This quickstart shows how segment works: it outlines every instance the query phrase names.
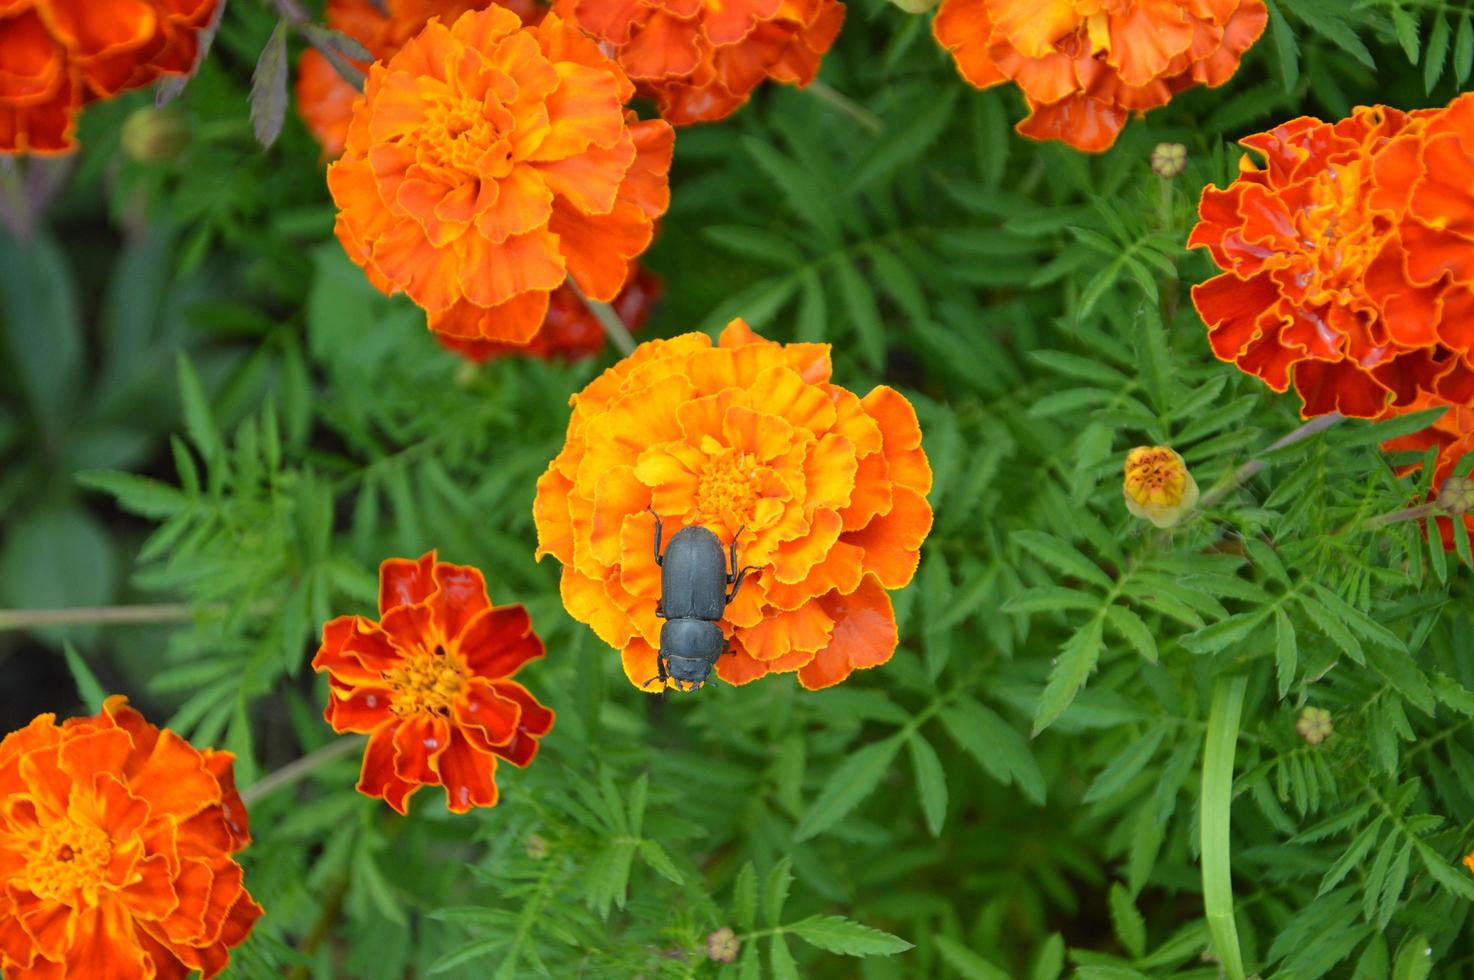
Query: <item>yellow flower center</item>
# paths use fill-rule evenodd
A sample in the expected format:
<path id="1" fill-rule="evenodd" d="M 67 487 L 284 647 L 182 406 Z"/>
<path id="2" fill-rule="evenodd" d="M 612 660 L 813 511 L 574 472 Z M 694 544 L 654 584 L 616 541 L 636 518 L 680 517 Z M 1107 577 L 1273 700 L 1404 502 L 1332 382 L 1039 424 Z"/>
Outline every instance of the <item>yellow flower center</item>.
<path id="1" fill-rule="evenodd" d="M 750 455 L 729 450 L 706 464 L 700 472 L 695 510 L 703 523 L 714 523 L 730 510 L 742 523 L 752 521 L 755 506 L 760 496 L 759 467 Z"/>
<path id="2" fill-rule="evenodd" d="M 1169 449 L 1157 447 L 1134 450 L 1127 458 L 1124 487 L 1127 493 L 1139 506 L 1175 506 L 1181 502 L 1186 488 L 1187 474 L 1181 459 Z"/>
<path id="3" fill-rule="evenodd" d="M 382 677 L 394 693 L 390 708 L 396 715 L 407 716 L 422 713 L 435 713 L 445 717 L 467 681 L 466 669 L 458 658 L 447 653 L 442 646 L 437 645 L 433 651 L 410 656 L 399 667 L 383 672 Z"/>
<path id="4" fill-rule="evenodd" d="M 113 856 L 113 842 L 103 829 L 68 821 L 61 821 L 46 828 L 36 851 L 27 864 L 28 889 L 38 897 L 59 900 L 69 899 L 79 890 L 94 894 L 97 886 L 103 883 L 106 870 Z"/>
<path id="5" fill-rule="evenodd" d="M 1355 160 L 1328 167 L 1315 178 L 1309 193 L 1310 200 L 1295 217 L 1295 226 L 1301 248 L 1311 261 L 1296 274 L 1296 285 L 1308 289 L 1304 299 L 1307 305 L 1315 306 L 1347 299 L 1338 294 L 1348 288 L 1359 289 L 1367 267 L 1374 258 L 1385 236 L 1368 212 L 1365 194 L 1367 183 L 1361 164 Z"/>

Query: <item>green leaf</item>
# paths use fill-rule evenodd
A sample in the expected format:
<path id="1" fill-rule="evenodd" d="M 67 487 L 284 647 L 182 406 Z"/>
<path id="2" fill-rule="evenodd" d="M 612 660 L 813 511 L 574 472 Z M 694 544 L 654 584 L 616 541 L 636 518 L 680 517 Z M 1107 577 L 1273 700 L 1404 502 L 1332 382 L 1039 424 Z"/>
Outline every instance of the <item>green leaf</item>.
<path id="1" fill-rule="evenodd" d="M 1046 564 L 1068 575 L 1091 583 L 1103 589 L 1109 589 L 1112 581 L 1098 566 L 1069 544 L 1057 537 L 1040 531 L 1020 530 L 1011 535 L 1012 541 Z"/>
<path id="2" fill-rule="evenodd" d="M 1452 64 L 1457 84 L 1461 87 L 1469 77 L 1471 69 L 1474 65 L 1474 13 L 1467 14 L 1460 20 L 1456 33 Z"/>
<path id="3" fill-rule="evenodd" d="M 1054 933 L 1041 945 L 1029 980 L 1057 980 L 1063 971 L 1066 951 L 1063 937 L 1058 933 Z"/>
<path id="4" fill-rule="evenodd" d="M 832 773 L 815 801 L 799 823 L 795 833 L 795 841 L 804 841 L 828 829 L 837 823 L 874 790 L 890 766 L 900 746 L 899 738 L 892 736 L 881 741 L 869 744 L 849 757 Z"/>
<path id="5" fill-rule="evenodd" d="M 833 953 L 862 957 L 876 955 L 887 956 L 913 949 L 913 944 L 880 930 L 837 916 L 814 916 L 787 927 L 786 931 L 801 938 L 812 945 Z"/>
<path id="6" fill-rule="evenodd" d="M 92 714 L 100 713 L 106 696 L 106 692 L 85 661 L 70 642 L 63 642 L 63 649 L 66 662 L 81 701 Z"/>
<path id="7" fill-rule="evenodd" d="M 1277 693 L 1280 701 L 1286 697 L 1294 682 L 1298 665 L 1298 650 L 1296 632 L 1292 622 L 1286 613 L 1281 609 L 1275 609 L 1276 633 L 1276 648 Z"/>
<path id="8" fill-rule="evenodd" d="M 763 913 L 766 925 L 776 927 L 780 923 L 782 911 L 786 902 L 790 886 L 793 880 L 792 861 L 789 857 L 783 857 L 768 874 L 763 893 Z"/>
<path id="9" fill-rule="evenodd" d="M 735 880 L 733 894 L 733 911 L 737 924 L 741 930 L 750 931 L 756 927 L 757 899 L 757 876 L 753 864 L 749 861 L 743 865 Z"/>
<path id="10" fill-rule="evenodd" d="M 1008 974 L 962 944 L 944 935 L 934 935 L 932 939 L 935 946 L 949 966 L 967 980 L 1009 980 Z"/>
<path id="11" fill-rule="evenodd" d="M 1295 35 L 1279 9 L 1276 0 L 1268 0 L 1271 35 L 1284 86 L 1287 91 L 1295 88 L 1299 79 L 1298 47 Z"/>
<path id="12" fill-rule="evenodd" d="M 1421 48 L 1421 41 L 1417 22 L 1408 12 L 1398 5 L 1394 4 L 1388 7 L 1392 20 L 1395 34 L 1411 65 L 1418 65 Z"/>
<path id="13" fill-rule="evenodd" d="M 775 233 L 745 225 L 714 225 L 702 229 L 702 235 L 716 246 L 734 255 L 749 258 L 784 269 L 791 269 L 804 263 L 804 256 L 789 240 Z"/>
<path id="14" fill-rule="evenodd" d="M 940 717 L 944 727 L 955 742 L 997 780 L 1005 785 L 1014 783 L 1034 802 L 1042 805 L 1045 800 L 1045 783 L 1036 761 L 1022 735 L 995 713 L 969 697 L 964 696 L 941 710 Z"/>
<path id="15" fill-rule="evenodd" d="M 1447 15 L 1439 14 L 1435 19 L 1423 61 L 1423 76 L 1425 92 L 1431 94 L 1444 69 L 1448 54 L 1451 32 Z"/>
<path id="16" fill-rule="evenodd" d="M 250 117 L 257 141 L 265 148 L 271 147 L 278 138 L 284 121 L 288 100 L 287 86 L 289 65 L 287 50 L 287 18 L 281 17 L 260 54 L 253 74 L 250 96 Z"/>
<path id="17" fill-rule="evenodd" d="M 948 792 L 945 774 L 941 763 L 933 747 L 918 733 L 913 733 L 907 741 L 922 809 L 928 829 L 933 837 L 939 836 L 946 817 Z"/>
<path id="18" fill-rule="evenodd" d="M 207 462 L 213 461 L 224 452 L 223 444 L 202 386 L 192 364 L 184 353 L 177 354 L 177 378 L 183 408 L 186 431 L 197 449 Z"/>
<path id="19" fill-rule="evenodd" d="M 1141 618 L 1131 610 L 1123 606 L 1112 604 L 1105 608 L 1106 622 L 1110 625 L 1136 649 L 1139 655 L 1149 662 L 1154 664 L 1158 662 L 1158 650 L 1155 638 L 1151 630 Z"/>
<path id="20" fill-rule="evenodd" d="M 667 880 L 677 885 L 683 884 L 684 879 L 677 867 L 662 846 L 656 841 L 648 839 L 642 839 L 639 844 L 639 851 L 646 864 Z"/>
<path id="21" fill-rule="evenodd" d="M 157 480 L 125 472 L 108 470 L 88 470 L 77 473 L 76 479 L 83 486 L 113 495 L 121 508 L 135 514 L 159 520 L 172 516 L 188 506 L 188 498 L 176 488 Z"/>
<path id="22" fill-rule="evenodd" d="M 1391 980 L 1426 980 L 1431 974 L 1434 963 L 1431 953 L 1431 946 L 1425 935 L 1418 933 L 1406 938 L 1392 968 Z"/>
<path id="23" fill-rule="evenodd" d="M 1091 803 L 1108 799 L 1118 792 L 1149 763 L 1166 735 L 1166 729 L 1157 727 L 1144 736 L 1133 740 L 1127 749 L 1115 757 L 1097 776 L 1083 797 L 1084 802 Z"/>
<path id="24" fill-rule="evenodd" d="M 1101 651 L 1103 617 L 1095 616 L 1078 628 L 1061 649 L 1050 672 L 1049 679 L 1037 705 L 1033 725 L 1033 732 L 1036 736 L 1054 722 L 1069 706 L 1085 683 L 1096 665 Z"/>
<path id="25" fill-rule="evenodd" d="M 1005 612 L 1032 613 L 1036 612 L 1098 609 L 1101 604 L 1100 598 L 1090 593 L 1057 586 L 1037 586 L 1016 594 L 1003 603 L 1001 609 Z"/>
<path id="26" fill-rule="evenodd" d="M 800 980 L 800 974 L 782 933 L 772 935 L 770 946 L 770 959 L 774 980 Z"/>
<path id="27" fill-rule="evenodd" d="M 860 353 L 871 370 L 878 371 L 883 367 L 885 358 L 885 331 L 873 292 L 869 284 L 852 262 L 841 260 L 836 265 L 836 273 L 841 297 L 858 336 Z"/>
<path id="28" fill-rule="evenodd" d="M 933 145 L 944 129 L 952 114 L 958 92 L 957 88 L 948 88 L 935 93 L 929 93 L 925 105 L 902 121 L 901 125 L 893 129 L 889 127 L 883 138 L 872 141 L 874 152 L 860 167 L 851 182 L 852 191 L 860 189 L 889 174 L 902 165 L 919 157 Z"/>
<path id="29" fill-rule="evenodd" d="M 1140 958 L 1146 953 L 1146 927 L 1145 920 L 1135 906 L 1131 893 L 1119 882 L 1113 882 L 1108 895 L 1109 910 L 1113 927 L 1116 935 L 1133 958 Z"/>

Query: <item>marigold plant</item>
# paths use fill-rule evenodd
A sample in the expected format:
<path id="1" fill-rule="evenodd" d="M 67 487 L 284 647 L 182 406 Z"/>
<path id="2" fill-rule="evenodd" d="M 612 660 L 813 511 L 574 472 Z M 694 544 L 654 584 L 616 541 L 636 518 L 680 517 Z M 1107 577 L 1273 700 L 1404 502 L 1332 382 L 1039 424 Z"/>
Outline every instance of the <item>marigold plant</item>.
<path id="1" fill-rule="evenodd" d="M 664 117 L 676 126 L 725 118 L 746 102 L 754 88 L 766 79 L 804 87 L 815 79 L 822 56 L 830 49 L 845 19 L 845 5 L 834 0 L 739 0 L 733 4 L 685 0 L 640 0 L 631 4 L 612 0 L 556 0 L 555 9 L 610 49 L 644 95 L 656 100 Z"/>
<path id="2" fill-rule="evenodd" d="M 443 785 L 452 812 L 497 804 L 496 770 L 498 758 L 524 768 L 536 756 L 540 738 L 551 730 L 555 715 L 511 677 L 527 662 L 543 656 L 543 647 L 522 605 L 491 606 L 482 574 L 473 567 L 438 562 L 433 551 L 417 559 L 388 559 L 380 567 L 378 620 L 346 615 L 327 622 L 313 668 L 329 676 L 329 702 L 324 715 L 335 731 L 369 734 L 357 790 L 384 800 L 401 815 L 408 812 L 408 798 L 423 785 Z"/>
<path id="3" fill-rule="evenodd" d="M 552 291 L 570 280 L 594 300 L 612 300 L 627 279 L 631 263 L 651 242 L 655 220 L 667 207 L 673 132 L 665 122 L 627 119 L 624 106 L 634 92 L 623 71 L 577 30 L 552 14 L 530 29 L 510 10 L 494 7 L 465 14 L 450 28 L 434 20 L 385 64 L 371 67 L 363 102 L 356 104 L 343 157 L 328 169 L 328 183 L 339 209 L 336 233 L 346 252 L 384 293 L 404 292 L 427 311 L 430 329 L 453 336 L 526 343 L 542 324 Z"/>
<path id="4" fill-rule="evenodd" d="M 327 25 L 359 41 L 378 63 L 387 60 L 423 29 L 432 16 L 449 25 L 465 12 L 491 6 L 491 0 L 329 0 L 325 12 Z M 304 52 L 298 65 L 297 98 L 298 111 L 328 157 L 337 158 L 343 151 L 354 104 L 361 95 L 316 48 Z M 536 23 L 545 9 L 534 0 L 510 0 L 496 4 L 512 10 L 527 24 Z M 361 70 L 368 71 L 369 63 L 354 63 Z"/>
<path id="5" fill-rule="evenodd" d="M 657 676 L 659 573 L 652 551 L 657 514 L 670 537 L 687 525 L 705 526 L 727 543 L 741 530 L 740 563 L 756 567 L 724 614 L 732 651 L 715 664 L 720 678 L 739 685 L 772 673 L 797 671 L 800 684 L 813 690 L 841 682 L 854 670 L 885 663 L 897 644 L 896 626 L 887 592 L 910 582 L 931 523 L 931 474 L 914 408 L 902 394 L 879 386 L 862 399 L 830 381 L 829 345 L 767 342 L 737 319 L 724 330 L 717 346 L 699 332 L 646 343 L 575 396 L 565 446 L 540 479 L 534 509 L 540 556 L 552 554 L 563 564 L 561 593 L 569 611 L 622 653 L 626 676 L 638 687 Z"/>
<path id="6" fill-rule="evenodd" d="M 195 970 L 210 978 L 225 969 L 231 948 L 242 941 L 263 912 L 244 887 L 242 867 L 231 857 L 250 842 L 247 815 L 235 788 L 231 753 L 196 749 L 171 731 L 151 725 L 120 696 L 113 696 L 97 716 L 56 722 L 53 714 L 44 714 L 0 742 L 0 966 L 8 978 L 184 978 Z"/>
<path id="7" fill-rule="evenodd" d="M 0 153 L 55 153 L 75 150 L 74 129 L 78 110 L 87 103 L 149 84 L 162 75 L 191 71 L 198 52 L 198 33 L 210 22 L 222 0 L 8 0 L 0 4 Z"/>
<path id="8" fill-rule="evenodd" d="M 603 349 L 606 337 L 603 328 L 584 302 L 565 285 L 552 293 L 544 323 L 528 343 L 521 345 L 453 337 L 443 334 L 435 335 L 442 345 L 477 363 L 506 355 L 522 355 L 572 362 L 591 357 Z M 638 332 L 643 328 L 663 288 L 661 278 L 637 267 L 632 277 L 611 304 L 616 314 L 631 332 Z"/>
<path id="9" fill-rule="evenodd" d="M 1445 108 L 1403 112 L 1383 106 L 1363 107 L 1334 125 L 1303 116 L 1240 142 L 1262 158 L 1262 164 L 1245 155 L 1239 177 L 1225 189 L 1204 188 L 1189 246 L 1204 246 L 1223 273 L 1193 288 L 1192 297 L 1207 326 L 1213 353 L 1282 392 L 1293 382 L 1307 417 L 1331 412 L 1371 419 L 1408 406 L 1427 393 L 1459 405 L 1474 401 L 1474 187 L 1474 97 L 1462 96 Z"/>
<path id="10" fill-rule="evenodd" d="M 963 78 L 980 89 L 1013 80 L 1024 93 L 1030 112 L 1016 127 L 1021 134 L 1039 140 L 1058 139 L 1084 151 L 1101 152 L 1112 146 L 1130 114 L 1164 105 L 1177 93 L 1195 85 L 1220 86 L 1235 74 L 1242 56 L 1264 32 L 1268 14 L 1263 0 L 945 0 L 932 25 L 936 40 L 951 53 Z"/>

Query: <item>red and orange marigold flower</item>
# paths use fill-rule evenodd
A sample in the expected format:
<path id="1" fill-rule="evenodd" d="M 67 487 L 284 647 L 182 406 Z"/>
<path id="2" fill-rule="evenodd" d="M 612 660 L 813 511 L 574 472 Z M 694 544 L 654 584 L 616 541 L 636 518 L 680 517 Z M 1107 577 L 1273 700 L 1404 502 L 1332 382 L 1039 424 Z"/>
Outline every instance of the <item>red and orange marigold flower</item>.
<path id="1" fill-rule="evenodd" d="M 566 286 L 553 292 L 543 325 L 527 344 L 517 345 L 494 341 L 462 339 L 440 334 L 435 335 L 442 345 L 477 363 L 496 357 L 518 355 L 573 362 L 596 355 L 605 345 L 605 332 L 586 304 Z M 618 317 L 632 333 L 641 330 L 662 290 L 662 280 L 651 272 L 637 268 L 633 277 L 618 294 L 611 305 Z"/>
<path id="2" fill-rule="evenodd" d="M 845 16 L 845 5 L 833 0 L 556 0 L 554 9 L 608 47 L 643 95 L 655 99 L 664 118 L 677 125 L 722 119 L 740 107 L 763 79 L 804 86 L 814 81 L 821 59 L 835 41 Z"/>
<path id="3" fill-rule="evenodd" d="M 715 663 L 720 678 L 739 685 L 774 672 L 796 672 L 803 687 L 816 689 L 842 682 L 853 670 L 887 662 L 897 643 L 896 624 L 887 592 L 911 581 L 931 522 L 931 474 L 914 409 L 904 396 L 883 385 L 862 398 L 832 383 L 828 344 L 780 344 L 761 339 L 738 319 L 724 330 L 717 345 L 700 332 L 646 343 L 575 395 L 565 446 L 540 479 L 534 508 L 540 555 L 552 554 L 562 562 L 561 594 L 568 611 L 622 653 L 626 675 L 637 687 L 656 677 L 660 575 L 652 553 L 656 513 L 663 520 L 667 540 L 684 526 L 702 525 L 729 543 L 741 527 L 740 563 L 755 566 L 721 622 L 732 648 Z"/>
<path id="4" fill-rule="evenodd" d="M 390 58 L 434 16 L 449 25 L 465 12 L 490 7 L 493 0 L 329 0 L 325 11 L 326 25 L 359 41 L 377 62 Z M 298 69 L 297 97 L 300 114 L 329 157 L 337 158 L 343 152 L 353 106 L 361 94 L 316 49 L 310 49 L 302 54 Z M 496 4 L 512 10 L 526 23 L 535 23 L 545 9 L 535 0 L 509 0 Z M 368 71 L 368 63 L 355 63 L 360 70 Z"/>
<path id="5" fill-rule="evenodd" d="M 0 153 L 54 153 L 74 150 L 75 117 L 85 104 L 149 84 L 162 75 L 188 73 L 197 59 L 199 31 L 208 24 L 222 0 L 0 0 Z"/>
<path id="6" fill-rule="evenodd" d="M 180 980 L 198 969 L 206 979 L 222 972 L 231 949 L 242 941 L 263 912 L 244 888 L 242 867 L 231 856 L 249 844 L 248 817 L 234 786 L 231 753 L 196 749 L 172 732 L 150 725 L 119 696 L 113 696 L 97 716 L 57 722 L 47 713 L 0 741 L 0 968 L 7 977 L 136 980 L 153 977 Z"/>
<path id="7" fill-rule="evenodd" d="M 1109 149 L 1132 111 L 1143 111 L 1166 104 L 1174 94 L 1198 84 L 1217 87 L 1233 76 L 1243 55 L 1263 33 L 1268 15 L 1263 0 L 943 0 L 933 26 L 936 39 L 952 54 L 964 79 L 981 89 L 1012 80 L 1024 93 L 1031 113 L 1016 126 L 1019 133 L 1038 140 L 1058 139 L 1087 152 Z"/>
<path id="8" fill-rule="evenodd" d="M 380 567 L 379 620 L 347 615 L 325 623 L 322 644 L 313 661 L 314 670 L 328 672 L 330 696 L 325 716 L 335 731 L 369 734 L 357 790 L 382 799 L 401 814 L 407 813 L 408 797 L 425 784 L 443 786 L 452 812 L 497 804 L 496 770 L 499 758 L 525 768 L 538 752 L 539 739 L 551 729 L 555 715 L 511 677 L 528 661 L 543 656 L 543 647 L 522 605 L 491 606 L 482 574 L 473 567 L 437 562 L 433 551 L 416 560 L 388 559 Z"/>
<path id="9" fill-rule="evenodd" d="M 1465 95 L 1444 108 L 1404 112 L 1381 106 L 1358 108 L 1351 117 L 1333 124 L 1302 117 L 1241 141 L 1262 158 L 1262 163 L 1244 156 L 1239 177 L 1225 189 L 1205 188 L 1190 246 L 1205 246 L 1223 273 L 1193 288 L 1193 301 L 1207 325 L 1214 354 L 1283 392 L 1293 382 L 1307 417 L 1333 412 L 1372 419 L 1406 409 L 1427 394 L 1452 404 L 1474 403 L 1474 110 L 1474 96 Z"/>
<path id="10" fill-rule="evenodd" d="M 343 156 L 328 171 L 328 183 L 339 209 L 336 233 L 348 254 L 384 293 L 404 292 L 427 311 L 430 329 L 456 337 L 527 343 L 542 325 L 552 292 L 570 280 L 594 300 L 611 301 L 626 281 L 632 261 L 650 244 L 656 220 L 668 205 L 673 130 L 660 120 L 636 121 L 623 108 L 634 92 L 624 72 L 579 31 L 550 13 L 537 26 L 524 28 L 516 14 L 499 6 L 464 14 L 450 27 L 433 20 L 385 64 L 371 66 L 363 101 L 355 105 Z"/>

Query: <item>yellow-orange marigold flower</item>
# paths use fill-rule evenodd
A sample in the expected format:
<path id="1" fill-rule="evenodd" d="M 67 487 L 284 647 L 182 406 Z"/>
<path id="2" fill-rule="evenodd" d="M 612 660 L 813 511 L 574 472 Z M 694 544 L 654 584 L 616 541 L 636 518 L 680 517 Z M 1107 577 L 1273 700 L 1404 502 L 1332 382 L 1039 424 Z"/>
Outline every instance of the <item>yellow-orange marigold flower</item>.
<path id="1" fill-rule="evenodd" d="M 898 641 L 888 591 L 910 582 L 933 517 L 927 499 L 932 478 L 915 412 L 907 399 L 890 387 L 877 387 L 862 399 L 831 382 L 828 344 L 779 344 L 761 339 L 738 319 L 725 329 L 717 346 L 700 332 L 645 343 L 574 396 L 565 446 L 540 479 L 534 509 L 540 556 L 552 554 L 563 563 L 561 591 L 566 608 L 622 654 L 626 674 L 637 687 L 658 675 L 660 573 L 652 553 L 656 512 L 663 521 L 667 540 L 684 526 L 702 525 L 728 543 L 740 528 L 739 561 L 755 567 L 722 619 L 733 650 L 716 661 L 718 676 L 739 685 L 773 672 L 798 672 L 799 683 L 812 690 L 841 682 L 854 670 L 887 662 Z"/>
<path id="2" fill-rule="evenodd" d="M 664 118 L 677 125 L 722 119 L 740 107 L 764 78 L 805 87 L 815 78 L 822 56 L 830 49 L 844 21 L 845 6 L 834 0 L 556 0 L 554 9 L 608 47 L 645 96 L 655 99 Z"/>
<path id="3" fill-rule="evenodd" d="M 1452 520 L 1462 520 L 1470 534 L 1474 536 L 1474 513 L 1466 505 L 1469 484 L 1452 485 L 1453 472 L 1460 461 L 1467 455 L 1474 452 L 1474 404 L 1449 405 L 1447 411 L 1432 425 L 1422 430 L 1383 443 L 1382 448 L 1387 451 L 1408 450 L 1422 452 L 1434 447 L 1438 450 L 1430 498 L 1448 511 L 1453 510 L 1453 516 L 1436 517 L 1436 525 L 1445 548 L 1451 551 L 1455 546 Z M 1410 413 L 1444 406 L 1448 403 L 1436 397 L 1424 395 L 1408 406 L 1391 414 Z"/>
<path id="4" fill-rule="evenodd" d="M 1123 492 L 1127 509 L 1134 515 L 1163 528 L 1173 527 L 1196 506 L 1199 498 L 1198 486 L 1179 454 L 1167 446 L 1133 448 L 1127 455 L 1124 467 Z"/>
<path id="5" fill-rule="evenodd" d="M 482 574 L 473 567 L 437 562 L 433 551 L 417 560 L 391 558 L 380 565 L 379 621 L 359 616 L 343 616 L 324 624 L 322 644 L 313 661 L 314 670 L 328 672 L 330 696 L 325 716 L 335 731 L 369 734 L 357 790 L 382 799 L 401 814 L 407 813 L 409 796 L 425 785 L 444 786 L 450 811 L 462 813 L 476 806 L 495 806 L 499 797 L 495 777 L 499 757 L 521 768 L 531 763 L 555 716 L 512 677 L 526 662 L 543 656 L 543 647 L 522 605 L 491 606 Z"/>
<path id="6" fill-rule="evenodd" d="M 433 17 L 452 24 L 463 13 L 492 6 L 492 0 L 329 0 L 324 13 L 328 25 L 361 43 L 375 61 L 382 62 L 391 57 Z M 298 69 L 297 107 L 308 127 L 322 145 L 326 155 L 335 158 L 343 152 L 353 106 L 361 94 L 314 48 L 302 54 Z M 501 0 L 496 4 L 512 10 L 527 24 L 536 23 L 545 9 L 534 0 Z M 361 70 L 367 72 L 369 63 L 354 63 Z"/>
<path id="7" fill-rule="evenodd" d="M 263 912 L 244 888 L 242 868 L 231 856 L 249 844 L 248 817 L 234 786 L 231 753 L 196 749 L 170 731 L 150 725 L 119 696 L 113 696 L 96 717 L 68 719 L 60 725 L 47 713 L 0 741 L 0 969 L 9 978 L 141 980 L 154 977 L 180 980 L 198 969 L 207 978 L 217 975 Z"/>
<path id="8" fill-rule="evenodd" d="M 1264 0 L 944 0 L 933 25 L 934 36 L 953 56 L 964 79 L 982 89 L 1011 79 L 1024 93 L 1031 113 L 1016 126 L 1019 133 L 1038 140 L 1059 139 L 1083 151 L 1098 152 L 1110 148 L 1131 113 L 1165 105 L 1174 94 L 1199 83 L 1216 88 L 1233 76 L 1245 51 L 1260 37 L 1268 20 Z"/>
<path id="9" fill-rule="evenodd" d="M 198 50 L 198 32 L 208 24 L 222 0 L 0 0 L 0 153 L 52 153 L 73 151 L 76 112 L 87 103 L 149 84 L 163 74 L 182 74 L 192 69 Z"/>
<path id="10" fill-rule="evenodd" d="M 1193 302 L 1207 325 L 1214 354 L 1283 392 L 1293 381 L 1307 417 L 1333 412 L 1372 419 L 1403 409 L 1428 393 L 1454 404 L 1474 403 L 1474 135 L 1474 96 L 1465 95 L 1444 108 L 1405 113 L 1382 106 L 1360 108 L 1335 125 L 1304 117 L 1240 141 L 1263 157 L 1262 165 L 1245 155 L 1239 177 L 1225 189 L 1205 187 L 1189 246 L 1205 246 L 1223 273 L 1193 288 Z"/>
<path id="11" fill-rule="evenodd" d="M 542 325 L 551 293 L 569 279 L 591 298 L 610 301 L 626 281 L 632 260 L 645 249 L 666 206 L 673 133 L 667 122 L 627 120 L 624 105 L 634 92 L 623 71 L 577 30 L 550 13 L 536 27 L 524 28 L 516 14 L 499 6 L 463 14 L 451 28 L 433 20 L 385 64 L 371 66 L 363 101 L 355 105 L 343 157 L 329 168 L 328 181 L 339 210 L 336 232 L 346 251 L 384 293 L 404 292 L 427 311 L 430 328 L 453 336 L 526 343 Z"/>

